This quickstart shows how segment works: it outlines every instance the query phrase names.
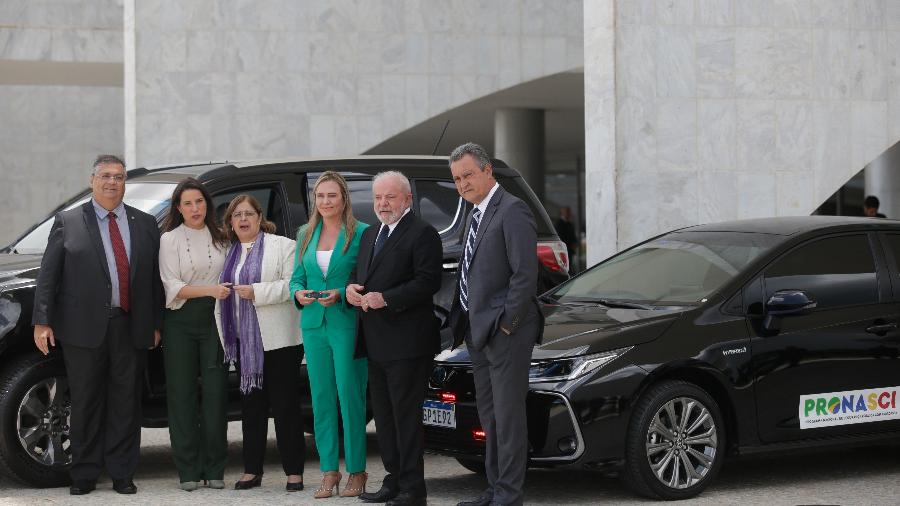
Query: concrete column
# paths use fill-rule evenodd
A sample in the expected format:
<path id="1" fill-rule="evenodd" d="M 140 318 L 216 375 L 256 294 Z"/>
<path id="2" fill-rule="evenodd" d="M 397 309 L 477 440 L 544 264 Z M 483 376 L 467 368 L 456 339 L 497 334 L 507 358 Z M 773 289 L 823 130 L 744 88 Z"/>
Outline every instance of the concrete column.
<path id="1" fill-rule="evenodd" d="M 123 47 L 124 53 L 123 57 L 124 69 L 124 136 L 125 144 L 124 157 L 128 169 L 137 168 L 137 150 L 136 127 L 137 118 L 136 97 L 136 23 L 135 0 L 123 0 Z"/>
<path id="2" fill-rule="evenodd" d="M 495 139 L 495 151 L 494 156 L 506 162 L 509 166 L 518 170 L 537 195 L 539 199 L 543 200 L 544 193 L 545 165 L 545 144 L 544 111 L 540 109 L 505 108 L 496 110 L 494 131 Z"/>
<path id="3" fill-rule="evenodd" d="M 585 214 L 587 267 L 593 265 L 618 251 L 619 225 L 617 193 L 616 104 L 616 65 L 615 2 L 611 0 L 594 0 L 584 2 L 585 154 Z"/>
<path id="4" fill-rule="evenodd" d="M 880 200 L 879 212 L 892 219 L 900 219 L 900 143 L 893 146 L 880 156 L 867 165 L 864 172 L 865 188 L 865 196 L 873 195 Z"/>

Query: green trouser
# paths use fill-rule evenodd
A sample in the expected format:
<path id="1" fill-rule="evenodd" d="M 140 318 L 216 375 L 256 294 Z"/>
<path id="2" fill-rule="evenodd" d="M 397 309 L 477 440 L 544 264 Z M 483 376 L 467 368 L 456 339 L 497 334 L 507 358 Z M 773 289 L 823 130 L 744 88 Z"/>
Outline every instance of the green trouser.
<path id="1" fill-rule="evenodd" d="M 303 329 L 303 343 L 306 354 L 313 410 L 316 447 L 320 457 L 320 468 L 323 472 L 339 470 L 338 400 L 343 423 L 344 437 L 345 468 L 348 473 L 363 472 L 366 468 L 366 405 L 367 359 L 353 359 L 356 333 L 355 328 L 331 328 L 324 320 L 322 326 L 314 329 Z"/>
<path id="2" fill-rule="evenodd" d="M 214 319 L 214 298 L 209 298 L 189 299 L 179 310 L 165 310 L 162 338 L 165 368 L 169 429 L 173 457 L 181 482 L 223 479 L 227 455 L 227 423 L 226 414 L 227 392 L 226 380 L 227 370 Z"/>

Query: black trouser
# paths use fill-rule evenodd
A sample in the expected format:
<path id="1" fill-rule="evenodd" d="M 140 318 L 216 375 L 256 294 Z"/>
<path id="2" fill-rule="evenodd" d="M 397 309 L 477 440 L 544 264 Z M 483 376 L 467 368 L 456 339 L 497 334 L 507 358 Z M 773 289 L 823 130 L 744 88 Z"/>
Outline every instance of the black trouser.
<path id="1" fill-rule="evenodd" d="M 70 437 L 72 460 L 70 475 L 73 481 L 95 481 L 104 467 L 112 479 L 131 479 L 137 468 L 140 446 L 141 394 L 141 379 L 146 357 L 146 350 L 136 349 L 129 331 L 130 324 L 128 315 L 110 317 L 103 343 L 98 348 L 85 348 L 63 343 L 63 356 L 67 371 L 71 400 Z"/>
<path id="2" fill-rule="evenodd" d="M 507 335 L 498 329 L 482 350 L 477 350 L 472 346 L 470 334 L 466 336 L 466 342 L 472 363 L 476 394 L 476 404 L 481 425 L 486 437 L 485 462 L 486 475 L 494 503 L 517 506 L 522 505 L 524 501 L 523 488 L 527 464 L 528 442 L 526 402 L 529 385 L 528 375 L 533 348 L 540 329 L 540 321 L 535 315 L 522 323 L 514 334 Z"/>
<path id="3" fill-rule="evenodd" d="M 377 439 L 384 467 L 387 473 L 382 485 L 394 491 L 405 492 L 424 497 L 427 493 L 424 478 L 424 433 L 422 425 L 422 410 L 427 382 L 433 368 L 433 356 L 427 356 L 408 359 L 380 362 L 369 359 L 369 389 L 375 418 Z"/>
<path id="4" fill-rule="evenodd" d="M 270 408 L 274 419 L 278 451 L 282 462 L 283 469 L 286 475 L 296 475 L 303 474 L 306 449 L 301 401 L 300 369 L 303 352 L 301 344 L 264 352 L 263 390 L 254 389 L 248 394 L 242 394 L 242 421 L 244 473 L 258 475 L 262 474 L 267 441 L 268 421 Z"/>

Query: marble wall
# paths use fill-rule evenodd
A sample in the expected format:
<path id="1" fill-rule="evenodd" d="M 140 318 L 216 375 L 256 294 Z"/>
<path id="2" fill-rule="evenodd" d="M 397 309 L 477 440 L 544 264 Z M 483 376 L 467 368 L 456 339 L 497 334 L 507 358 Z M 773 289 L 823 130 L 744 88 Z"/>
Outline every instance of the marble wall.
<path id="1" fill-rule="evenodd" d="M 0 201 L 7 213 L 0 223 L 0 244 L 5 245 L 66 199 L 88 186 L 90 164 L 99 152 L 122 153 L 124 148 L 123 129 L 123 95 L 121 86 L 87 86 L 67 84 L 67 76 L 54 67 L 55 63 L 121 64 L 122 60 L 122 0 L 69 0 L 65 1 L 1 0 L 0 5 L 0 66 L 4 62 L 34 62 L 46 70 L 40 84 L 5 84 L 4 76 L 0 76 L 0 152 Z M 77 71 L 77 64 L 65 68 Z M 16 80 L 28 81 L 28 75 Z"/>
<path id="2" fill-rule="evenodd" d="M 900 2 L 881 0 L 753 0 L 620 0 L 615 2 L 615 111 L 605 109 L 606 97 L 586 92 L 586 115 L 599 111 L 615 121 L 615 213 L 605 213 L 604 231 L 588 232 L 589 256 L 593 262 L 660 232 L 687 225 L 743 218 L 808 214 L 852 176 L 900 138 L 900 83 L 897 59 L 900 52 Z M 607 143 L 608 128 L 600 121 L 586 122 L 587 172 L 608 171 L 608 157 L 591 158 L 592 144 Z M 607 54 L 611 48 L 592 46 L 586 20 L 585 37 L 586 80 L 597 53 Z"/>
<path id="3" fill-rule="evenodd" d="M 435 115 L 498 90 L 536 78 L 580 67 L 583 63 L 582 0 L 308 0 L 239 1 L 235 0 L 126 0 L 125 16 L 133 18 L 133 48 L 126 45 L 126 67 L 134 66 L 134 83 L 126 83 L 126 135 L 129 159 L 142 165 L 191 160 L 357 154 Z"/>

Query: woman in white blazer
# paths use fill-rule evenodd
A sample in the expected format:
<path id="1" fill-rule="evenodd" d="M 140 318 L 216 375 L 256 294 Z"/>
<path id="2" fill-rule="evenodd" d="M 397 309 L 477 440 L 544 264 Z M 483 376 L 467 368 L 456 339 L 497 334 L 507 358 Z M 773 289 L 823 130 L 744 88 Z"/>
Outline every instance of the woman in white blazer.
<path id="1" fill-rule="evenodd" d="M 229 297 L 216 302 L 215 314 L 226 361 L 235 363 L 241 378 L 243 450 L 244 474 L 235 484 L 236 491 L 261 486 L 267 437 L 268 415 L 270 408 L 274 418 L 278 449 L 287 479 L 286 491 L 298 491 L 303 489 L 302 477 L 306 451 L 301 402 L 300 367 L 303 353 L 299 328 L 299 315 L 293 306 L 289 285 L 292 274 L 296 241 L 274 234 L 275 226 L 264 218 L 259 202 L 251 195 L 239 195 L 232 200 L 224 216 L 227 221 L 226 232 L 232 243 L 227 254 L 221 282 L 233 284 L 233 291 Z"/>

